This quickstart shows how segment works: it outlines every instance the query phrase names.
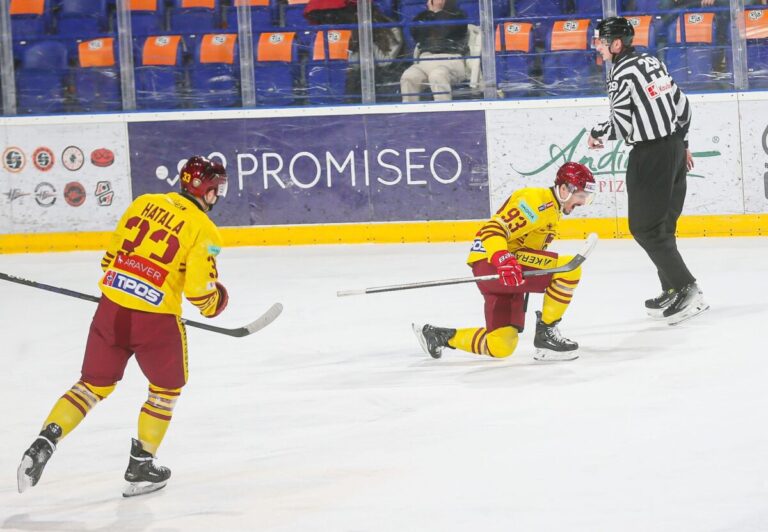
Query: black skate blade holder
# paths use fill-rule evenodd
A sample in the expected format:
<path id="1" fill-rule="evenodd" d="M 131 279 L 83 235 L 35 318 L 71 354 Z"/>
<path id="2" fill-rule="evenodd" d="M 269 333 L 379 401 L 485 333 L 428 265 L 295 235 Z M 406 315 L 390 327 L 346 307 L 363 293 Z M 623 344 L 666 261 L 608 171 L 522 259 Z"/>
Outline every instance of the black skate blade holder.
<path id="1" fill-rule="evenodd" d="M 368 288 L 363 289 L 341 290 L 336 293 L 338 297 L 398 291 L 405 290 L 481 282 L 500 279 L 498 274 L 491 275 L 448 279 Z M 572 271 L 579 267 L 590 255 L 597 244 L 598 238 L 597 233 L 590 233 L 587 238 L 583 247 L 568 263 L 556 268 L 528 270 L 523 271 L 523 278 L 542 276 Z"/>

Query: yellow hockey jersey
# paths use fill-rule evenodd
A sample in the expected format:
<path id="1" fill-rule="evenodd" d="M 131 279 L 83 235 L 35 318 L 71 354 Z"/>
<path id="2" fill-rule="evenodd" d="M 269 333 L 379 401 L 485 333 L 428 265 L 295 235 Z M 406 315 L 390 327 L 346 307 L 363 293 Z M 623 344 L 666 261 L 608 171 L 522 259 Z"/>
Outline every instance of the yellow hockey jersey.
<path id="1" fill-rule="evenodd" d="M 491 219 L 485 222 L 476 235 L 467 260 L 469 264 L 482 260 L 489 260 L 497 251 L 506 250 L 514 253 L 522 249 L 545 250 L 555 237 L 561 216 L 560 204 L 551 188 L 523 188 L 513 193 Z"/>
<path id="2" fill-rule="evenodd" d="M 123 307 L 154 313 L 181 315 L 182 294 L 200 309 L 204 316 L 211 316 L 218 306 L 219 296 L 215 283 L 218 279 L 216 259 L 222 244 L 220 233 L 214 224 L 193 200 L 174 192 L 163 194 L 146 194 L 136 198 L 123 215 L 114 232 L 101 264 L 105 274 L 99 284 L 102 294 Z"/>

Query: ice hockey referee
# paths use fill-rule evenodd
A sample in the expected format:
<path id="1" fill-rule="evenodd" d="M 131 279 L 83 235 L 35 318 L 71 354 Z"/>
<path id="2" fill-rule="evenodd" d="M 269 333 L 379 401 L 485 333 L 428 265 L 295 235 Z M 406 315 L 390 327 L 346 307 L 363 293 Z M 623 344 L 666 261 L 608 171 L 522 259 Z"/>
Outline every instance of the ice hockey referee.
<path id="1" fill-rule="evenodd" d="M 666 66 L 656 57 L 635 51 L 633 46 L 634 28 L 625 17 L 609 17 L 598 23 L 593 44 L 604 61 L 613 63 L 607 86 L 611 107 L 610 119 L 592 128 L 588 141 L 589 149 L 603 148 L 601 138 L 607 136 L 608 140 L 622 139 L 631 146 L 626 177 L 629 227 L 634 238 L 646 252 L 656 267 L 662 288 L 660 295 L 645 302 L 648 314 L 674 325 L 697 315 L 709 308 L 677 248 L 675 233 L 677 221 L 682 211 L 686 193 L 686 176 L 693 163 L 687 140 L 691 117 L 691 108 L 686 96 L 669 75 Z"/>

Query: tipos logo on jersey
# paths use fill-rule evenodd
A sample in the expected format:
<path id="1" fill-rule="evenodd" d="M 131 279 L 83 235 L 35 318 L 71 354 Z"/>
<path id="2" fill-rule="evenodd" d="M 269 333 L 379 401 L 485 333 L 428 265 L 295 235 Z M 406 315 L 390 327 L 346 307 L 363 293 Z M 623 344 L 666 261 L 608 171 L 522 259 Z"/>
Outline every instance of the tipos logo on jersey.
<path id="1" fill-rule="evenodd" d="M 108 270 L 103 280 L 104 285 L 120 290 L 128 294 L 143 300 L 157 307 L 162 301 L 164 294 L 143 282 L 113 270 Z"/>
<path id="2" fill-rule="evenodd" d="M 473 252 L 477 252 L 486 253 L 486 251 L 481 240 L 479 239 L 475 239 L 472 244 L 471 251 Z"/>

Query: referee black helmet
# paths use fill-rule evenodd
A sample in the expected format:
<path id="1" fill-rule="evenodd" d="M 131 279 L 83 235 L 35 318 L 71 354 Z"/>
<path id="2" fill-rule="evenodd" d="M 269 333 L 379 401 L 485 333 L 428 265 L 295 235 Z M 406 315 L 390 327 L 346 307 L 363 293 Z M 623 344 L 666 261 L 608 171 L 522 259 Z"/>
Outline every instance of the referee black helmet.
<path id="1" fill-rule="evenodd" d="M 603 41 L 608 45 L 616 39 L 619 38 L 624 46 L 630 46 L 632 42 L 635 33 L 632 25 L 625 17 L 609 17 L 599 22 L 596 29 L 596 33 L 595 37 Z"/>

